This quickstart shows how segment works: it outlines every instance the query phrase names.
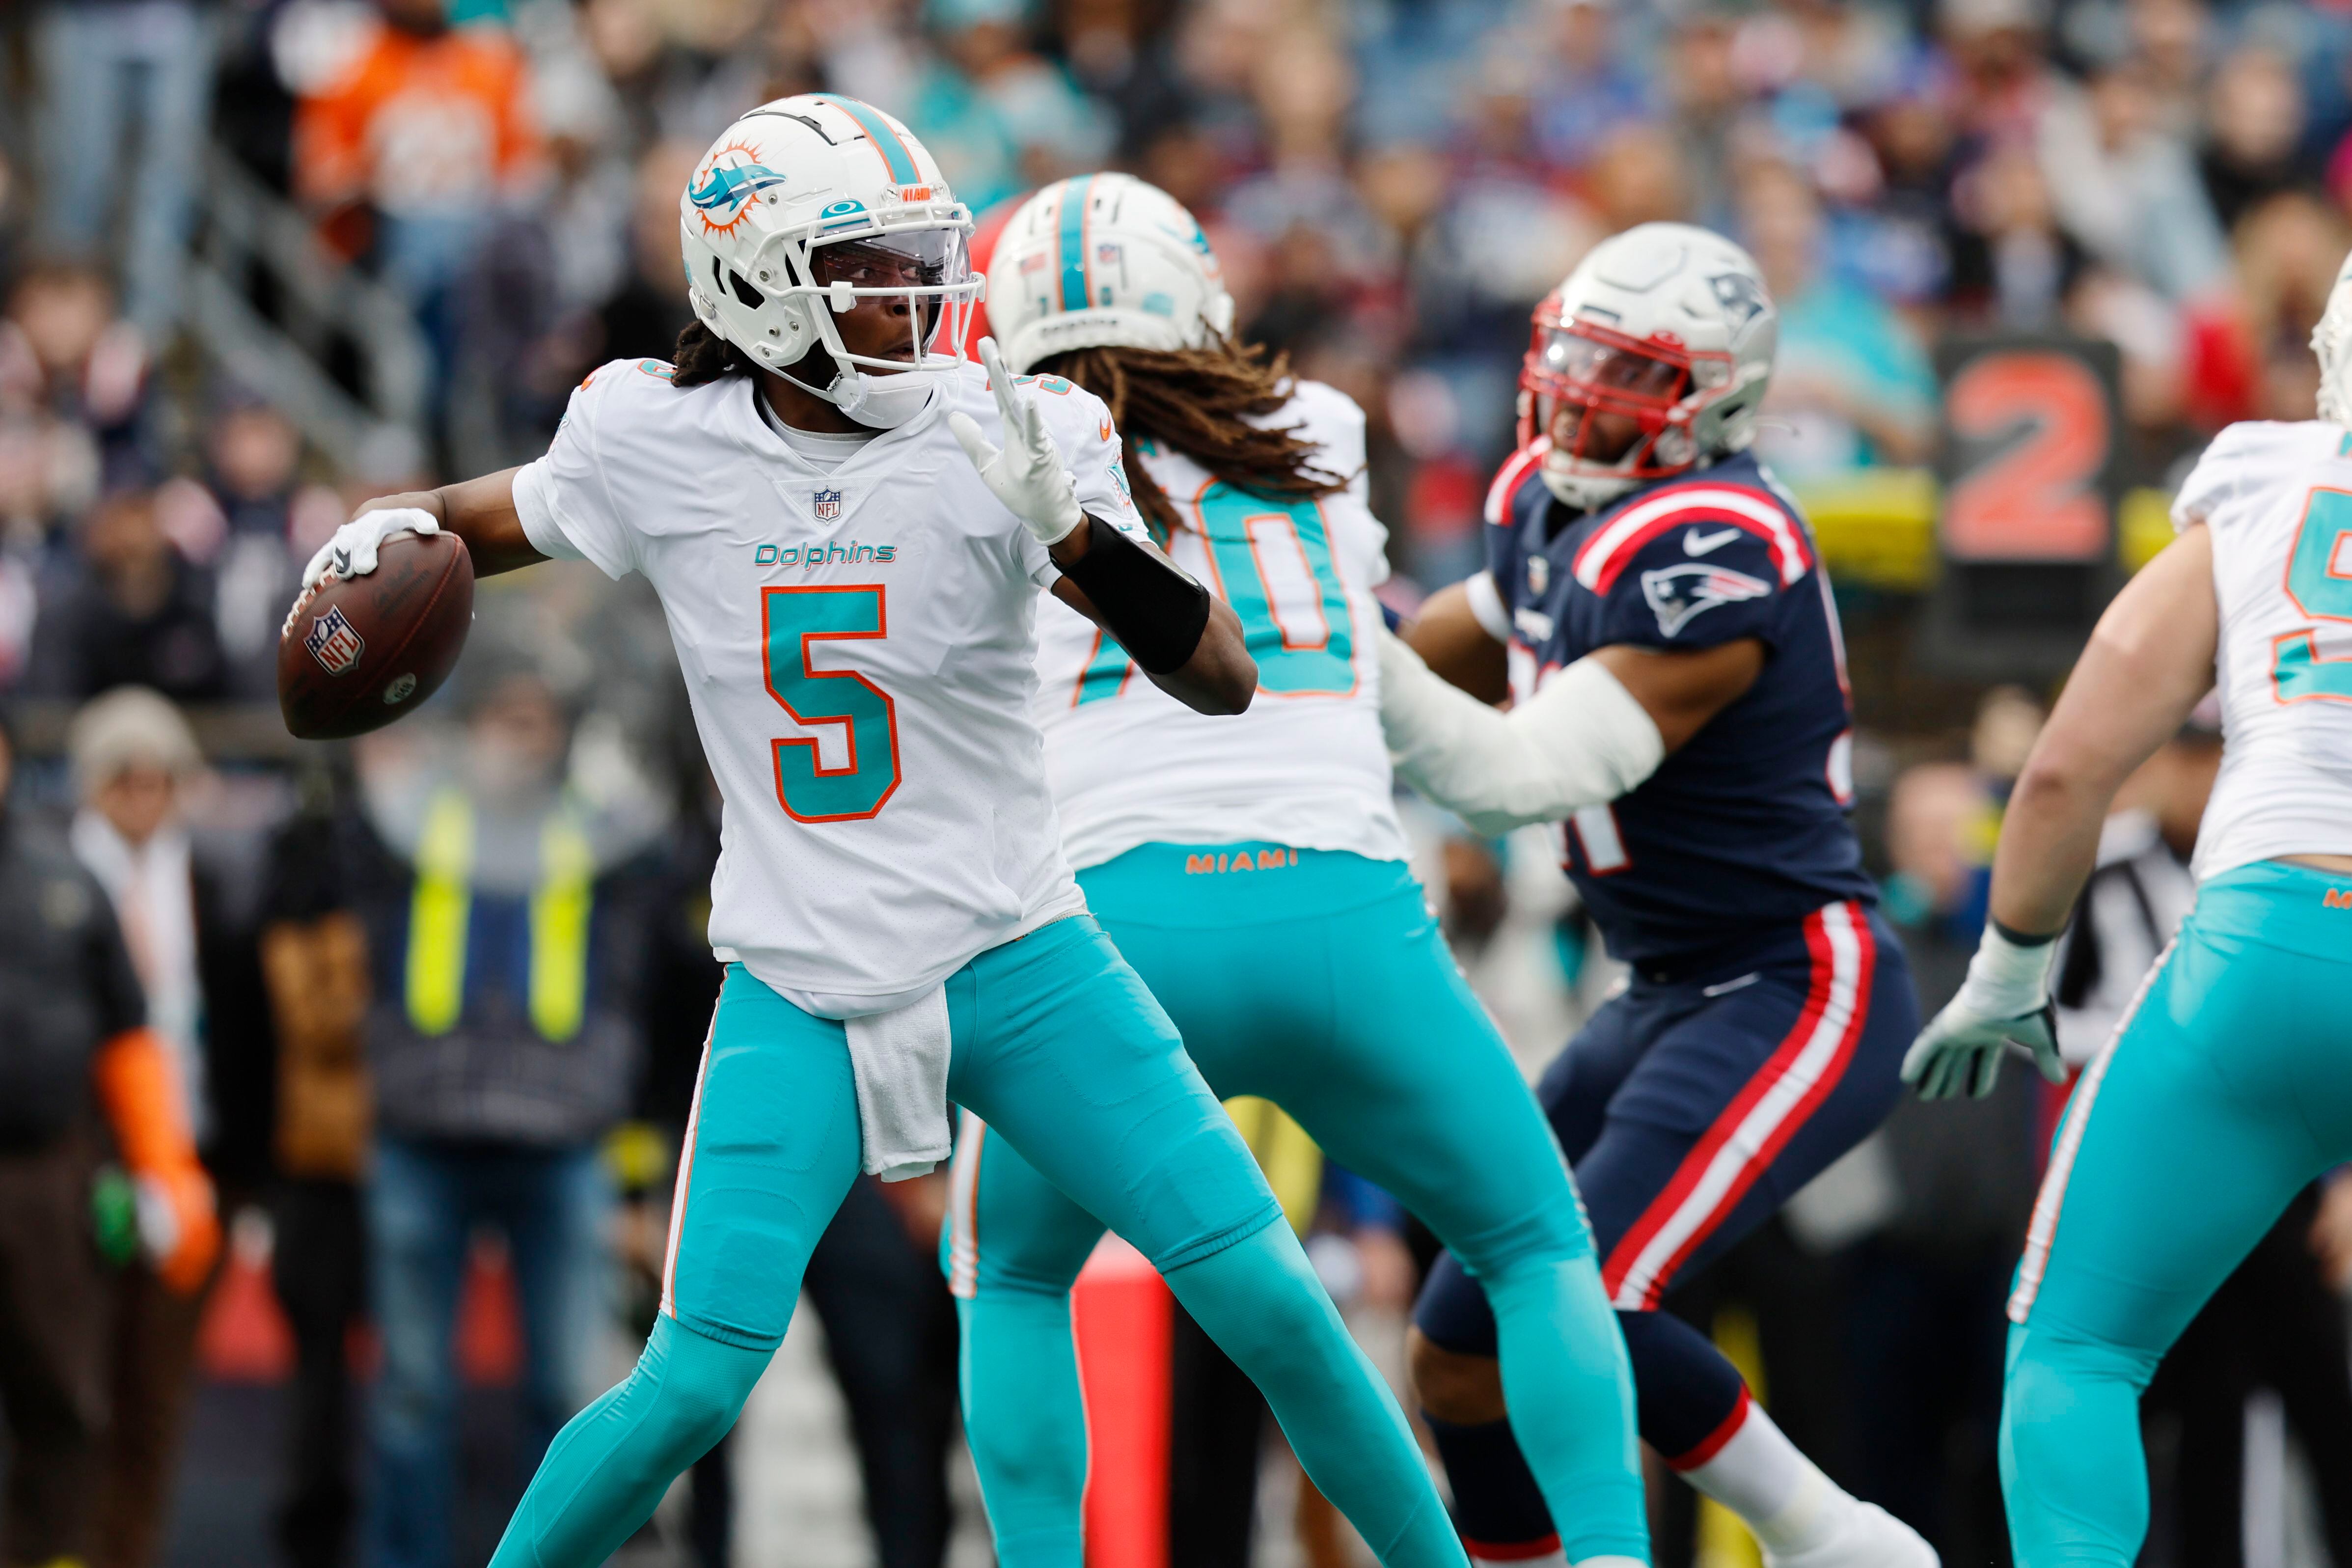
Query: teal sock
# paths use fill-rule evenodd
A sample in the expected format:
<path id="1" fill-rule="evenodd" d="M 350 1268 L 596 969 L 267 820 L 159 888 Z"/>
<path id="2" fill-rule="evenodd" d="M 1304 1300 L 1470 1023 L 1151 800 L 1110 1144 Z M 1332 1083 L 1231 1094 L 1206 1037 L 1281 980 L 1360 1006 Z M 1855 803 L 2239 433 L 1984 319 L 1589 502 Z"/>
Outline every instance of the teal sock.
<path id="1" fill-rule="evenodd" d="M 961 1338 L 961 1379 L 964 1424 L 1001 1568 L 1083 1568 L 1083 1495 L 1088 1465 L 1086 1422 L 1067 1295 L 983 1288 L 975 1296 L 956 1300 Z"/>
<path id="2" fill-rule="evenodd" d="M 1386 1384 L 1349 1336 L 1287 1226 L 1276 1220 L 1234 1246 L 1167 1272 L 1167 1281 L 1188 1312 L 1265 1394 L 1306 1472 L 1323 1493 L 1352 1523 L 1385 1568 L 1466 1568 L 1467 1561 L 1402 1415 Z"/>
<path id="3" fill-rule="evenodd" d="M 1501 1373 L 1510 1428 L 1542 1493 L 1570 1563 L 1604 1557 L 1650 1562 L 1645 1504 L 1639 1457 L 1633 1377 L 1617 1316 L 1610 1305 L 1594 1258 L 1587 1257 L 1527 1259 L 1481 1279 L 1496 1321 Z"/>
<path id="4" fill-rule="evenodd" d="M 660 1317 L 631 1375 L 574 1417 L 555 1437 L 491 1560 L 491 1568 L 597 1568 L 648 1519 L 674 1479 L 727 1433 L 774 1352 L 732 1346 L 698 1333 L 665 1315 Z"/>

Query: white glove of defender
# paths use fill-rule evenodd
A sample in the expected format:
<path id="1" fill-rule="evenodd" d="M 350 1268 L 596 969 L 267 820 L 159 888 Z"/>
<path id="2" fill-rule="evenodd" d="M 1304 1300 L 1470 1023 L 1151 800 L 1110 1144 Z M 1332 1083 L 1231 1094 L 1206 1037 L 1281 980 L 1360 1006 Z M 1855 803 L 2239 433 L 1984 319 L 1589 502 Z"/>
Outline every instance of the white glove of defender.
<path id="1" fill-rule="evenodd" d="M 1919 1034 L 1900 1068 L 1903 1080 L 1916 1085 L 1922 1100 L 1954 1098 L 1964 1092 L 1981 1099 L 1994 1088 L 2003 1054 L 2013 1046 L 2028 1052 L 2044 1079 L 2054 1084 L 2063 1082 L 2067 1071 L 2058 1047 L 2047 979 L 2056 949 L 2055 940 L 2030 945 L 2014 942 L 1989 922 L 1961 989 Z"/>
<path id="2" fill-rule="evenodd" d="M 1003 423 L 1007 446 L 1001 450 L 988 442 L 977 422 L 959 411 L 949 416 L 950 428 L 992 493 L 1024 523 L 1041 543 L 1049 547 L 1063 541 L 1085 521 L 1076 495 L 1075 476 L 1067 469 L 1033 398 L 1021 395 L 1004 363 L 993 337 L 982 340 L 980 353 Z"/>
<path id="3" fill-rule="evenodd" d="M 315 586 L 330 569 L 339 577 L 347 579 L 370 574 L 377 568 L 382 542 L 401 531 L 429 535 L 441 531 L 437 520 L 429 512 L 416 508 L 395 508 L 362 512 L 344 524 L 307 563 L 300 584 L 306 589 Z"/>

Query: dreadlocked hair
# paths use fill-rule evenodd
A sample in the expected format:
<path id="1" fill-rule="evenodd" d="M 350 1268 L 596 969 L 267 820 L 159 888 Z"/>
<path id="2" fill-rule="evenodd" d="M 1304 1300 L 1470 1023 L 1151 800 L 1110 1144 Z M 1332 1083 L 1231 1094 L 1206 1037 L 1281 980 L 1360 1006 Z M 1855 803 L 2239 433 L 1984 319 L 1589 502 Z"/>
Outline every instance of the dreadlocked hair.
<path id="1" fill-rule="evenodd" d="M 674 353 L 673 386 L 685 389 L 715 382 L 731 374 L 752 371 L 752 363 L 735 344 L 713 332 L 698 320 L 681 331 Z"/>
<path id="2" fill-rule="evenodd" d="M 1268 358 L 1263 346 L 1214 338 L 1203 347 L 1160 351 L 1121 346 L 1099 346 L 1065 352 L 1034 368 L 1073 381 L 1104 401 L 1125 441 L 1122 461 L 1129 489 L 1155 539 L 1162 542 L 1185 525 L 1174 504 L 1139 458 L 1139 437 L 1181 453 L 1231 488 L 1273 500 L 1317 499 L 1344 489 L 1354 476 L 1332 474 L 1312 466 L 1318 449 L 1289 426 L 1269 428 L 1257 422 L 1280 412 L 1290 397 L 1292 380 L 1285 354 Z"/>

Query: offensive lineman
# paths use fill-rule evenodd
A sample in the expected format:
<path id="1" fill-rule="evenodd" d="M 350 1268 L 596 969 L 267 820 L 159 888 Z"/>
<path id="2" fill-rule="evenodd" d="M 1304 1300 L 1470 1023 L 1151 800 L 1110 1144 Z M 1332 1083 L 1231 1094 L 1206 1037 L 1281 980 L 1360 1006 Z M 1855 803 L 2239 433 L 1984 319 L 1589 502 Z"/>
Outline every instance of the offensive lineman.
<path id="1" fill-rule="evenodd" d="M 1444 1568 L 1464 1557 L 1400 1411 L 1333 1311 L 1239 1136 L 1187 1059 L 1172 1026 L 1091 920 L 1060 849 L 1034 721 L 1034 589 L 1041 584 L 1111 632 L 1157 685 L 1203 713 L 1241 712 L 1257 683 L 1234 616 L 1151 548 L 1121 487 L 1118 437 L 1097 399 L 1053 378 L 1012 380 L 987 343 L 988 375 L 950 353 L 981 287 L 964 258 L 971 222 L 928 153 L 900 123 L 853 100 L 819 93 L 770 102 L 742 118 L 706 154 L 680 204 L 695 314 L 677 364 L 609 363 L 583 384 L 547 457 L 519 469 L 382 503 L 345 526 L 306 574 L 367 573 L 387 533 L 452 529 L 488 574 L 560 555 L 646 574 L 660 593 L 727 818 L 709 928 L 728 968 L 682 1152 L 659 1320 L 635 1372 L 557 1436 L 492 1561 L 500 1568 L 591 1568 L 640 1526 L 674 1477 L 725 1432 L 785 1331 L 807 1255 L 858 1170 L 909 1176 L 947 1154 L 949 1100 L 982 1113 L 1061 1187 L 1134 1240 L 1212 1336 L 1261 1384 L 1311 1473 L 1390 1564 Z"/>
<path id="2" fill-rule="evenodd" d="M 2197 902 L 2105 1049 L 2083 1074 L 2058 1133 L 2012 1295 L 1999 1463 L 2020 1568 L 2128 1564 L 2137 1560 L 2149 1518 L 2137 1400 L 2172 1342 L 2303 1186 L 2352 1152 L 2352 258 L 2347 258 L 2312 342 L 2322 369 L 2315 422 L 2234 424 L 2214 439 L 2174 500 L 2175 542 L 2126 584 L 2103 616 L 2012 793 L 1995 858 L 1988 927 L 1963 989 L 1921 1035 L 1905 1067 L 1927 1097 L 1990 1092 L 2009 1041 L 2025 1046 L 2048 1077 L 2062 1079 L 2048 990 L 2053 945 L 2093 868 L 2099 828 L 2121 782 L 2172 734 L 2219 679 L 2226 752 L 2196 843 Z"/>
<path id="3" fill-rule="evenodd" d="M 1521 447 L 1488 495 L 1489 571 L 1435 597 L 1406 644 L 1382 641 L 1383 721 L 1400 775 L 1482 832 L 1564 819 L 1568 870 L 1631 979 L 1547 1070 L 1538 1089 L 1588 1205 L 1636 1377 L 1641 1434 L 1689 1482 L 1746 1520 L 1773 1568 L 1933 1568 L 1936 1554 L 1904 1524 L 1837 1489 L 1754 1405 L 1738 1373 L 1702 1334 L 1655 1308 L 1669 1285 L 1718 1256 L 1880 1122 L 1899 1094 L 1898 1060 L 1916 1025 L 1916 1002 L 1897 941 L 1881 920 L 1846 814 L 1851 719 L 1835 610 L 1806 522 L 1747 448 L 1771 365 L 1778 316 L 1749 257 L 1726 238 L 1692 226 L 1650 223 L 1601 243 L 1538 310 L 1522 376 Z M 1502 1418 L 1489 1301 L 1450 1255 L 1434 1270 L 1417 1308 L 1412 1367 L 1475 1560 L 1524 1562 L 1545 1554 L 1553 1531 Z M 1507 716 L 1439 679 L 1422 655 L 1478 697 L 1518 699 Z"/>
<path id="4" fill-rule="evenodd" d="M 1141 679 L 1120 647 L 1062 605 L 1041 605 L 1037 715 L 1065 842 L 1091 909 L 1177 1023 L 1192 1056 L 1218 1096 L 1260 1095 L 1284 1106 L 1333 1157 L 1392 1192 L 1458 1251 L 1495 1300 L 1510 1418 L 1574 1560 L 1591 1568 L 1636 1568 L 1649 1562 L 1629 1368 L 1565 1164 L 1506 1047 L 1456 969 L 1408 867 L 1378 719 L 1380 606 L 1370 588 L 1386 574 L 1385 531 L 1365 506 L 1363 414 L 1339 391 L 1271 369 L 1229 339 L 1234 306 L 1204 235 L 1181 205 L 1132 176 L 1104 174 L 1062 181 L 1032 196 L 1001 234 L 990 269 L 991 320 L 1012 368 L 1049 371 L 1104 397 L 1130 443 L 1124 472 L 1155 537 L 1236 610 L 1259 671 L 1259 700 L 1241 719 L 1204 720 Z M 965 1424 L 1004 1568 L 1080 1568 L 1087 1443 L 1066 1296 L 1104 1227 L 969 1115 L 954 1157 L 945 1260 L 962 1323 Z"/>

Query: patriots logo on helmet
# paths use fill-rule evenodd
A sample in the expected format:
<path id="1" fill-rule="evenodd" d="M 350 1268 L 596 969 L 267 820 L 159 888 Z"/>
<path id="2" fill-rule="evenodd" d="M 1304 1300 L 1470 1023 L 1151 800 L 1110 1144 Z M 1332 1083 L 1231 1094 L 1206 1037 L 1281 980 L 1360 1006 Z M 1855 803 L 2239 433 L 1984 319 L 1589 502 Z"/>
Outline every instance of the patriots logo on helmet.
<path id="1" fill-rule="evenodd" d="M 1641 580 L 1644 599 L 1655 614 L 1663 637 L 1673 637 L 1696 616 L 1721 605 L 1765 597 L 1772 592 L 1771 585 L 1744 573 L 1702 562 L 1686 562 L 1643 573 Z"/>
<path id="2" fill-rule="evenodd" d="M 1744 326 L 1768 307 L 1760 282 L 1753 276 L 1739 271 L 1711 276 L 1709 282 L 1715 296 L 1737 329 Z"/>
<path id="3" fill-rule="evenodd" d="M 814 492 L 813 503 L 814 516 L 820 521 L 831 521 L 836 519 L 841 511 L 842 493 L 837 489 L 822 489 Z"/>
<path id="4" fill-rule="evenodd" d="M 325 615 L 315 617 L 312 627 L 304 639 L 304 647 L 331 676 L 340 676 L 355 667 L 364 651 L 364 642 L 339 607 L 331 607 Z"/>

